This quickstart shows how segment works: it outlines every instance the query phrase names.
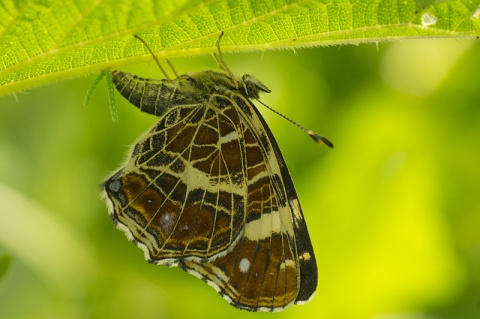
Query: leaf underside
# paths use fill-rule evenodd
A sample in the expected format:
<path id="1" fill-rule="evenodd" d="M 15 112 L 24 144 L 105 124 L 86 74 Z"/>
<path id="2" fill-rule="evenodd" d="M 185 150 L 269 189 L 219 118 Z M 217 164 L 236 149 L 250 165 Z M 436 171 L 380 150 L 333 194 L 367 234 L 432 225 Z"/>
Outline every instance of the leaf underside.
<path id="1" fill-rule="evenodd" d="M 330 0 L 241 0 L 237 1 L 219 0 L 62 0 L 0 0 L 0 96 L 56 81 L 90 74 L 131 62 L 152 59 L 143 44 L 131 35 L 138 34 L 149 44 L 160 59 L 211 53 L 216 51 L 215 45 L 221 31 L 225 32 L 221 45 L 223 51 L 247 51 L 316 46 L 388 41 L 407 38 L 460 37 L 474 38 L 480 36 L 480 0 Z"/>

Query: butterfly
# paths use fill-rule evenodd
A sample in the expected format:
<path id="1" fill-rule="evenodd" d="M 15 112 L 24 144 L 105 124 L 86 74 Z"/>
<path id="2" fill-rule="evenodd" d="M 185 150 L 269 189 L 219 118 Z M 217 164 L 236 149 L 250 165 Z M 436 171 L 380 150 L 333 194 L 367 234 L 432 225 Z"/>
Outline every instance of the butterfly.
<path id="1" fill-rule="evenodd" d="M 311 299 L 317 287 L 317 268 L 314 253 L 298 197 L 283 157 L 272 133 L 251 100 L 259 100 L 259 93 L 270 93 L 269 88 L 249 74 L 238 77 L 232 74 L 223 60 L 220 49 L 220 36 L 217 43 L 219 56 L 215 55 L 221 71 L 205 70 L 196 73 L 180 75 L 174 79 L 148 79 L 120 71 L 112 71 L 112 79 L 117 91 L 142 111 L 159 117 L 158 122 L 135 143 L 125 164 L 103 183 L 104 194 L 111 218 L 133 243 L 143 250 L 146 259 L 154 264 L 178 267 L 206 282 L 234 307 L 251 311 L 280 311 L 293 304 L 305 303 Z M 331 146 L 329 141 L 317 135 L 315 140 Z"/>

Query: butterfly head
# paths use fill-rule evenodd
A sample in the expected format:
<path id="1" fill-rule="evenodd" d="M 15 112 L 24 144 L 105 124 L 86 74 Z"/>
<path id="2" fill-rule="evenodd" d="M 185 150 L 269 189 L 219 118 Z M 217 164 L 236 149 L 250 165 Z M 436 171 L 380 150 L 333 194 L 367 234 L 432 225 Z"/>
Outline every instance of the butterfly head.
<path id="1" fill-rule="evenodd" d="M 267 86 L 254 77 L 248 74 L 246 74 L 242 76 L 241 83 L 247 97 L 257 99 L 259 98 L 259 93 L 261 92 L 270 93 L 271 91 Z"/>

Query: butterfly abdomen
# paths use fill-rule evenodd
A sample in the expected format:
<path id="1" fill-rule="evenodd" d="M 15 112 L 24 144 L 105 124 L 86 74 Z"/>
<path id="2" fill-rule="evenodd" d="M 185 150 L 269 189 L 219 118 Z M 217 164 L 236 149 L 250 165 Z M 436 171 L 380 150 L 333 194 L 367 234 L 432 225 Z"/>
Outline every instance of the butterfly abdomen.
<path id="1" fill-rule="evenodd" d="M 112 80 L 115 85 L 117 90 L 130 102 L 144 112 L 158 116 L 163 115 L 170 107 L 174 106 L 198 103 L 202 101 L 202 97 L 197 94 L 195 84 L 190 77 L 182 76 L 175 79 L 176 80 L 142 78 L 130 73 L 114 70 L 112 73 Z"/>

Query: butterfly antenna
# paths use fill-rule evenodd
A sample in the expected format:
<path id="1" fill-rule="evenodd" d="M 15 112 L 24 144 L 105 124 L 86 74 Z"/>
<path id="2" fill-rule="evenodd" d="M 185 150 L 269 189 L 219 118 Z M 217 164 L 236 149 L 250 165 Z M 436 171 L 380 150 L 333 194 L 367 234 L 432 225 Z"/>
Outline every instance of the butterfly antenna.
<path id="1" fill-rule="evenodd" d="M 230 77 L 235 84 L 236 87 L 238 87 L 238 84 L 235 77 L 227 65 L 223 58 L 222 52 L 220 46 L 220 42 L 224 34 L 224 31 L 222 30 L 216 44 L 218 53 L 218 57 L 216 53 L 213 54 L 213 55 L 217 63 L 222 70 L 228 73 Z"/>
<path id="2" fill-rule="evenodd" d="M 324 144 L 329 147 L 332 148 L 334 147 L 333 143 L 331 142 L 326 138 L 305 127 L 297 122 L 286 116 L 278 111 L 267 105 L 258 99 L 256 99 L 257 101 L 268 109 L 285 119 L 293 124 L 302 130 L 306 133 L 318 144 Z"/>
<path id="3" fill-rule="evenodd" d="M 170 78 L 164 69 L 161 65 L 157 58 L 150 47 L 144 39 L 139 36 L 135 34 L 134 33 L 134 37 L 141 41 L 145 46 L 148 50 L 152 56 L 156 63 L 167 80 L 171 80 Z M 168 60 L 167 60 L 170 66 L 173 68 Z M 174 72 L 176 75 L 175 69 Z"/>
<path id="4" fill-rule="evenodd" d="M 258 99 L 255 99 L 260 103 L 270 110 L 295 125 L 306 133 L 318 144 L 324 144 L 331 148 L 335 147 L 328 139 L 303 126 L 297 122 L 291 119 L 279 112 L 267 105 Z M 217 42 L 218 57 L 216 53 L 213 54 L 216 61 L 221 69 L 228 73 L 235 84 L 238 88 L 238 84 L 236 79 L 231 71 L 228 67 L 223 58 L 222 52 L 220 46 L 220 42 L 225 32 L 222 30 Z"/>

